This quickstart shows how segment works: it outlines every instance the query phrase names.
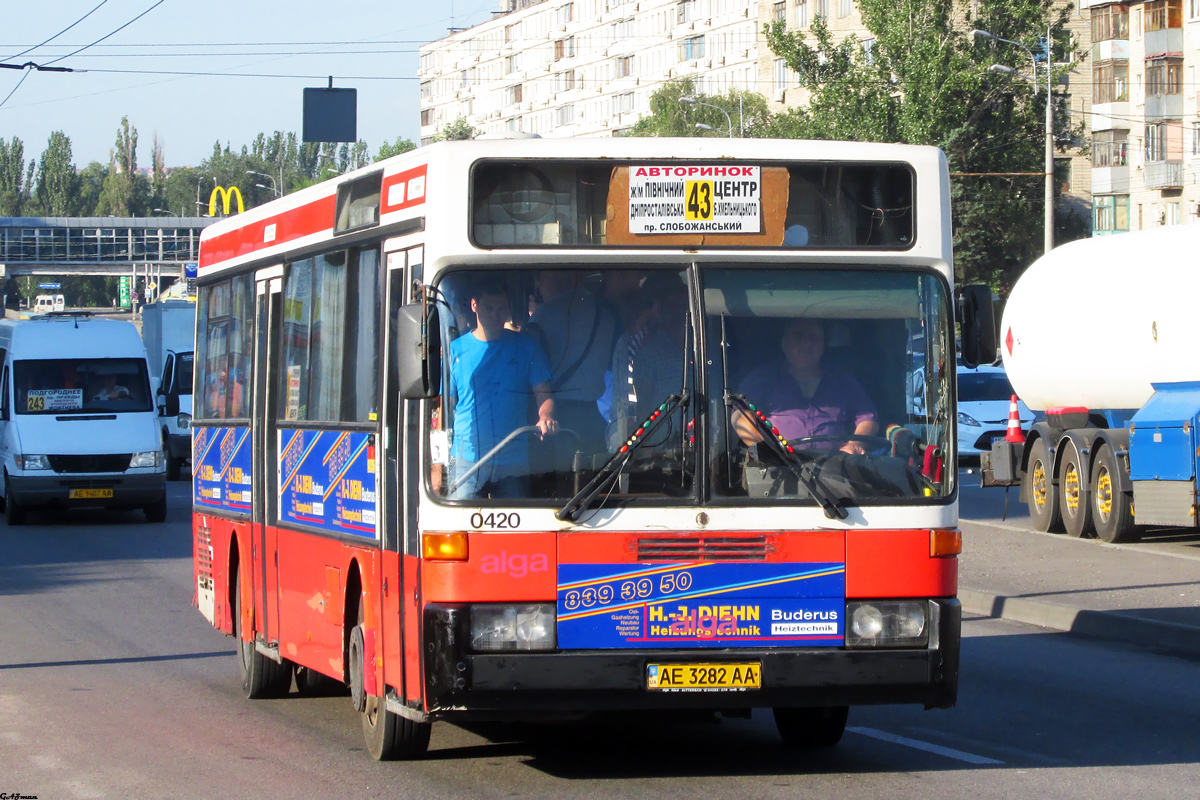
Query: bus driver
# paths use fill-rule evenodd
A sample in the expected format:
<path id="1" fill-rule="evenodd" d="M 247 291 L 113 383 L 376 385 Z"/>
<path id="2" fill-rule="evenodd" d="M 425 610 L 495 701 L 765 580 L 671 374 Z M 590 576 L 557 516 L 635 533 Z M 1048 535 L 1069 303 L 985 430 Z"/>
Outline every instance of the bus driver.
<path id="1" fill-rule="evenodd" d="M 527 425 L 528 400 L 531 391 L 536 399 L 538 436 L 556 433 L 558 429 L 551 392 L 551 372 L 542 349 L 532 337 L 504 328 L 509 318 L 509 303 L 503 283 L 495 278 L 482 278 L 474 285 L 469 307 L 476 317 L 476 328 L 450 343 L 450 383 L 448 395 L 454 404 L 451 450 L 451 498 L 462 499 L 481 497 L 506 498 L 529 496 L 529 449 L 527 436 L 516 437 L 468 477 L 463 477 L 486 455 L 514 431 Z"/>

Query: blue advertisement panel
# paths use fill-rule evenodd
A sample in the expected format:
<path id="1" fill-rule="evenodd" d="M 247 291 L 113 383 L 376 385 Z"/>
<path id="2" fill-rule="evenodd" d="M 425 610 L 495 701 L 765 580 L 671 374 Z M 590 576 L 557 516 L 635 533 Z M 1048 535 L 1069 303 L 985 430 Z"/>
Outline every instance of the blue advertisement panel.
<path id="1" fill-rule="evenodd" d="M 684 647 L 841 646 L 844 640 L 844 563 L 718 563 L 704 562 L 666 565 L 594 564 L 563 564 L 559 566 L 557 603 L 559 647 L 566 649 Z"/>
<path id="2" fill-rule="evenodd" d="M 245 514 L 251 512 L 252 468 L 252 449 L 249 429 L 245 427 L 198 427 L 192 429 L 193 467 L 193 499 L 195 504 L 209 507 L 214 510 Z"/>
<path id="3" fill-rule="evenodd" d="M 280 522 L 305 525 L 333 533 L 375 538 L 377 529 L 376 450 L 374 434 L 354 432 L 296 430 L 281 430 L 279 435 Z"/>

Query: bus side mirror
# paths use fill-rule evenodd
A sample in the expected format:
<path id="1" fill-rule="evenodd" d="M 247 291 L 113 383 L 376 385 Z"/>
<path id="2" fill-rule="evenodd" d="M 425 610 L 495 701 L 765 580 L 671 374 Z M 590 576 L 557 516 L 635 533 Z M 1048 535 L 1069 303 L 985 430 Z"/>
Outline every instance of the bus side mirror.
<path id="1" fill-rule="evenodd" d="M 399 395 L 406 399 L 423 399 L 437 396 L 440 392 L 441 362 L 440 322 L 437 307 L 432 305 L 410 304 L 400 308 L 395 331 L 395 354 L 397 370 Z"/>
<path id="2" fill-rule="evenodd" d="M 955 295 L 961 334 L 961 354 L 963 365 L 969 368 L 974 368 L 982 364 L 994 364 L 998 356 L 997 328 L 992 293 L 988 286 L 976 284 L 960 287 Z"/>

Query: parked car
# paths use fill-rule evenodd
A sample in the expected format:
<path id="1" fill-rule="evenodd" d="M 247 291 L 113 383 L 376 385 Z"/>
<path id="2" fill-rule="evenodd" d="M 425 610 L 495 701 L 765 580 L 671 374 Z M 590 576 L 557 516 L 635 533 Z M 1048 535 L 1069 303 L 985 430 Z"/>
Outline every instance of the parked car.
<path id="1" fill-rule="evenodd" d="M 992 440 L 1006 436 L 1011 399 L 1015 393 L 1003 367 L 981 366 L 973 369 L 959 366 L 957 370 L 958 394 L 958 456 L 976 457 L 982 452 L 990 450 Z M 1023 429 L 1027 431 L 1034 418 L 1034 413 L 1018 399 L 1018 413 Z"/>

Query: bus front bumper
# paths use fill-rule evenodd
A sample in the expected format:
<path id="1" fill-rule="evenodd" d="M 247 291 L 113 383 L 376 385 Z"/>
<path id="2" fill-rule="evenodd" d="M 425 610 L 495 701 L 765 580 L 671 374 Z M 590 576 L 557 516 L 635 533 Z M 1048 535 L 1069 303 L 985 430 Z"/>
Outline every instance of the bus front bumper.
<path id="1" fill-rule="evenodd" d="M 920 704 L 932 709 L 956 705 L 962 607 L 956 599 L 936 599 L 939 613 L 935 646 L 920 649 L 826 648 L 761 649 L 739 648 L 559 651 L 539 653 L 470 653 L 467 606 L 428 604 L 424 614 L 426 706 L 430 716 L 526 715 L 648 709 L 742 709 L 758 707 L 807 707 L 893 704 Z M 761 690 L 664 692 L 647 689 L 647 664 L 664 663 L 761 663 Z"/>

